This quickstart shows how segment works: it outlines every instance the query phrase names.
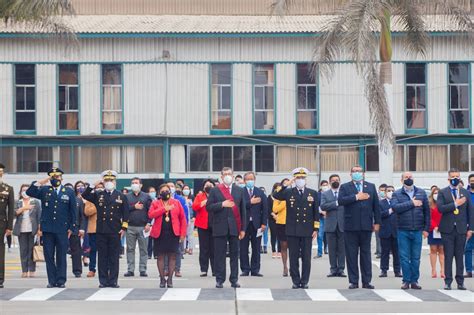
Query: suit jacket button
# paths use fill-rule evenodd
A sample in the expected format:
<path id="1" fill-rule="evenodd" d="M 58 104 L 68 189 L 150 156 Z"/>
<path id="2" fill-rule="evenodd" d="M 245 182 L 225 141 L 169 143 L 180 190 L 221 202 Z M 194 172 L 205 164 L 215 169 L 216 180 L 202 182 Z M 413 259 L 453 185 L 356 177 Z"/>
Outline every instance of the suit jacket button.
<path id="1" fill-rule="evenodd" d="M 55 219 L 57 218 L 53 217 L 54 220 L 57 220 Z"/>
<path id="2" fill-rule="evenodd" d="M 114 219 L 110 218 L 110 222 L 111 221 Z"/>
<path id="3" fill-rule="evenodd" d="M 103 221 L 105 221 L 105 218 L 103 218 Z"/>
<path id="4" fill-rule="evenodd" d="M 296 221 L 297 222 L 299 222 L 298 218 Z"/>
<path id="5" fill-rule="evenodd" d="M 306 221 L 307 220 L 303 220 L 304 224 Z"/>

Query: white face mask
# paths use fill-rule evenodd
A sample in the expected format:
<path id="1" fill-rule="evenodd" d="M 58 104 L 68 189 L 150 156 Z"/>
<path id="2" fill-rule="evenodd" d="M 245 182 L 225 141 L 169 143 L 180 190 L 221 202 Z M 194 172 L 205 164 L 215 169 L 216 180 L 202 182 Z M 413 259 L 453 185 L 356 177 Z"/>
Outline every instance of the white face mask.
<path id="1" fill-rule="evenodd" d="M 230 175 L 225 175 L 223 179 L 223 182 L 228 186 L 230 186 L 231 185 L 233 181 L 233 177 Z"/>
<path id="2" fill-rule="evenodd" d="M 328 186 L 322 186 L 321 189 L 323 192 L 327 191 L 331 188 Z"/>
<path id="3" fill-rule="evenodd" d="M 438 197 L 438 196 L 437 192 L 436 194 L 433 194 L 433 200 L 437 201 Z"/>
<path id="4" fill-rule="evenodd" d="M 115 186 L 115 184 L 111 181 L 106 181 L 104 185 L 106 190 L 109 191 L 110 191 L 114 190 Z"/>
<path id="5" fill-rule="evenodd" d="M 390 191 L 386 193 L 386 195 L 388 199 L 392 199 L 393 193 L 394 192 Z"/>
<path id="6" fill-rule="evenodd" d="M 305 184 L 306 184 L 306 180 L 301 178 L 299 178 L 295 180 L 296 187 L 300 189 L 303 188 L 304 188 Z"/>
<path id="7" fill-rule="evenodd" d="M 138 184 L 132 184 L 131 187 L 132 191 L 135 192 L 139 192 L 140 190 L 140 185 Z"/>
<path id="8" fill-rule="evenodd" d="M 188 196 L 190 195 L 190 190 L 186 189 L 184 190 L 183 191 L 183 195 Z"/>
<path id="9" fill-rule="evenodd" d="M 173 194 L 177 191 L 176 190 L 175 188 L 170 188 L 170 193 Z"/>

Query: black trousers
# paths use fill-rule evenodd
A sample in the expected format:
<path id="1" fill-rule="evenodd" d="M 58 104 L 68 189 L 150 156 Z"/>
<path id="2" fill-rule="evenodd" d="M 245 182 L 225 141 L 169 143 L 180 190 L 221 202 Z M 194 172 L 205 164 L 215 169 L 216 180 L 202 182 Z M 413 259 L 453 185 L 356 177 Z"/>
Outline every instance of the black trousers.
<path id="1" fill-rule="evenodd" d="M 4 236 L 6 231 L 6 227 L 7 223 L 4 220 L 0 221 L 0 285 L 3 285 L 5 277 L 5 249 Z"/>
<path id="2" fill-rule="evenodd" d="M 255 274 L 259 273 L 260 269 L 260 256 L 261 242 L 262 236 L 257 237 L 257 230 L 254 226 L 252 222 L 250 222 L 247 227 L 246 233 L 244 238 L 240 242 L 240 267 L 242 272 Z M 252 248 L 251 256 L 251 260 L 249 263 L 249 243 Z"/>
<path id="3" fill-rule="evenodd" d="M 337 227 L 335 232 L 327 232 L 325 233 L 327 241 L 328 247 L 329 258 L 330 266 L 330 274 L 338 274 L 343 272 L 345 268 L 345 261 L 344 232 L 341 232 Z"/>
<path id="4" fill-rule="evenodd" d="M 363 284 L 370 284 L 372 277 L 371 248 L 371 241 L 372 231 L 344 231 L 344 237 L 346 253 L 346 258 L 349 282 L 353 284 L 359 284 L 359 254 L 360 256 L 360 269 Z"/>
<path id="5" fill-rule="evenodd" d="M 386 272 L 389 268 L 390 251 L 392 252 L 393 260 L 393 268 L 395 273 L 400 273 L 400 260 L 398 248 L 398 241 L 396 237 L 391 236 L 388 238 L 380 238 L 381 242 L 381 255 L 380 270 Z"/>
<path id="6" fill-rule="evenodd" d="M 97 242 L 98 260 L 98 265 L 99 281 L 101 285 L 108 286 L 113 286 L 117 284 L 119 272 L 119 258 L 121 249 L 120 234 L 106 234 L 96 233 Z"/>
<path id="7" fill-rule="evenodd" d="M 464 284 L 464 263 L 463 259 L 466 240 L 466 234 L 459 234 L 455 229 L 450 233 L 441 233 L 443 246 L 444 247 L 445 263 L 444 269 L 445 275 L 445 283 L 450 285 L 453 281 L 453 277 L 452 268 L 453 258 L 455 258 L 456 266 L 455 281 L 456 279 L 457 284 Z"/>
<path id="8" fill-rule="evenodd" d="M 82 273 L 82 254 L 81 241 L 79 236 L 77 235 L 71 235 L 69 239 L 69 244 L 72 262 L 72 271 L 74 275 L 81 275 Z"/>
<path id="9" fill-rule="evenodd" d="M 278 239 L 277 240 L 277 235 L 276 224 L 275 220 L 274 220 L 270 218 L 269 220 L 270 238 L 270 243 L 272 248 L 272 252 L 274 253 L 277 252 L 281 252 L 280 243 Z"/>
<path id="10" fill-rule="evenodd" d="M 311 257 L 312 241 L 312 237 L 305 237 L 287 236 L 289 253 L 290 271 L 290 275 L 292 279 L 293 284 L 298 285 L 304 285 L 308 284 L 310 276 L 311 266 Z M 299 263 L 299 259 L 301 253 L 302 267 L 300 275 Z"/>
<path id="11" fill-rule="evenodd" d="M 237 283 L 238 278 L 239 241 L 237 236 L 232 236 L 229 235 L 225 236 L 214 237 L 214 248 L 215 252 L 214 261 L 214 269 L 217 283 L 224 283 L 226 278 L 226 252 L 227 244 L 229 245 L 230 267 L 230 271 L 231 271 L 229 279 L 230 283 Z"/>
<path id="12" fill-rule="evenodd" d="M 62 285 L 66 283 L 67 277 L 67 258 L 68 238 L 66 232 L 60 233 L 43 232 L 42 241 L 43 239 L 43 247 L 47 273 L 48 281 L 49 285 Z"/>
<path id="13" fill-rule="evenodd" d="M 211 272 L 214 273 L 214 240 L 212 236 L 212 229 L 206 229 L 198 228 L 199 248 L 199 259 L 200 269 L 202 273 L 207 273 L 210 265 L 211 267 Z"/>

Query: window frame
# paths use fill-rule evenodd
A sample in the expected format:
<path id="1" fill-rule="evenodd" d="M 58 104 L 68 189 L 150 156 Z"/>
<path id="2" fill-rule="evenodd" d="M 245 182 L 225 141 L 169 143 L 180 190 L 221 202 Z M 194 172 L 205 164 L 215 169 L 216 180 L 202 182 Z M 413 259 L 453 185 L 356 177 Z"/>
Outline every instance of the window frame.
<path id="1" fill-rule="evenodd" d="M 472 68 L 470 62 L 465 62 L 459 61 L 461 62 L 449 62 L 446 64 L 447 70 L 447 117 L 448 117 L 447 121 L 447 125 L 448 133 L 471 133 L 472 127 Z M 469 125 L 467 128 L 451 128 L 451 112 L 453 111 L 451 108 L 451 86 L 468 86 L 468 110 L 467 108 L 468 113 Z M 468 66 L 467 83 L 456 83 L 450 84 L 450 64 L 465 64 Z M 453 110 L 456 111 L 467 111 L 465 110 Z"/>
<path id="2" fill-rule="evenodd" d="M 101 134 L 123 134 L 124 130 L 124 63 L 109 62 L 111 63 L 102 63 L 100 66 L 100 104 L 101 108 L 100 113 L 100 122 Z M 119 110 L 104 110 L 104 87 L 111 87 L 113 88 L 120 87 L 121 91 L 120 90 L 121 100 L 121 110 L 120 110 L 122 118 L 121 121 L 121 129 L 110 130 L 104 129 L 104 125 L 103 121 L 104 117 L 104 112 L 119 112 Z M 121 70 L 120 75 L 121 84 L 104 84 L 103 77 L 103 67 L 107 65 L 120 65 Z"/>
<path id="3" fill-rule="evenodd" d="M 406 62 L 404 69 L 404 105 L 405 103 L 404 112 L 405 134 L 428 134 L 428 70 L 427 63 L 423 62 Z M 411 87 L 415 88 L 415 94 L 416 92 L 416 88 L 422 86 L 424 86 L 425 110 L 415 109 L 408 109 L 407 105 L 407 88 Z M 422 64 L 424 67 L 424 72 L 425 82 L 424 84 L 416 83 L 407 83 L 407 65 Z M 408 128 L 408 121 L 407 116 L 408 112 L 420 112 L 423 111 L 424 115 L 425 128 Z"/>
<path id="4" fill-rule="evenodd" d="M 252 87 L 251 85 L 252 91 L 252 124 L 253 134 L 257 135 L 260 134 L 276 134 L 277 126 L 277 92 L 276 94 L 277 88 L 277 70 L 276 63 L 272 62 L 258 62 L 252 64 Z M 260 109 L 256 110 L 255 105 L 255 87 L 263 87 L 265 91 L 265 87 L 273 87 L 273 108 L 272 110 L 264 109 Z M 273 65 L 273 85 L 265 84 L 255 84 L 255 71 L 257 67 L 264 65 Z M 273 129 L 257 129 L 255 125 L 255 116 L 256 112 L 269 112 L 273 111 Z M 264 97 L 266 95 L 264 92 Z"/>
<path id="5" fill-rule="evenodd" d="M 56 102 L 57 100 L 57 133 L 60 135 L 79 135 L 81 128 L 81 98 L 80 75 L 80 64 L 74 63 L 61 63 L 57 65 L 57 75 L 56 79 L 57 93 Z M 66 99 L 66 106 L 69 105 L 69 89 L 72 87 L 77 87 L 77 102 L 78 106 L 77 110 L 67 110 L 61 111 L 59 107 L 59 91 L 60 87 L 65 87 Z M 77 65 L 77 84 L 60 84 L 60 65 Z M 78 118 L 78 126 L 77 130 L 63 129 L 60 128 L 60 116 L 61 112 L 67 113 L 72 112 L 77 112 Z"/>
<path id="6" fill-rule="evenodd" d="M 317 68 L 317 72 L 315 76 L 315 84 L 298 84 L 298 65 L 306 65 L 306 63 L 295 63 L 295 79 L 296 91 L 295 95 L 296 101 L 296 131 L 297 135 L 319 135 L 319 129 L 320 125 L 319 116 L 320 109 L 319 107 L 320 103 L 319 90 L 319 65 Z M 298 123 L 299 121 L 298 116 L 299 112 L 310 112 L 314 111 L 315 118 L 316 124 L 316 129 L 302 129 L 298 128 Z M 315 100 L 316 102 L 314 110 L 308 108 L 307 96 L 308 92 L 307 88 L 312 86 L 316 87 L 315 88 Z M 306 91 L 306 108 L 299 110 L 299 95 L 298 91 L 300 86 L 304 86 Z"/>
<path id="7" fill-rule="evenodd" d="M 13 98 L 12 96 L 13 113 L 14 117 L 13 122 L 13 126 L 14 134 L 25 135 L 36 135 L 38 126 L 37 116 L 37 65 L 33 63 L 12 63 L 12 71 L 13 81 L 12 88 Z M 19 65 L 32 65 L 34 69 L 34 84 L 16 84 L 16 67 Z M 34 114 L 35 128 L 32 130 L 17 129 L 16 116 L 17 112 L 24 113 L 29 113 L 33 112 Z M 26 109 L 26 87 L 34 87 L 34 104 L 35 110 L 30 110 Z M 16 91 L 17 87 L 23 88 L 23 93 L 25 98 L 24 102 L 24 109 L 20 110 L 17 110 L 16 105 L 17 95 Z"/>
<path id="8" fill-rule="evenodd" d="M 210 114 L 209 125 L 210 135 L 231 135 L 233 130 L 233 95 L 234 97 L 233 88 L 233 63 L 209 63 L 209 69 L 208 67 L 209 77 L 209 112 Z M 212 90 L 214 86 L 218 86 L 219 90 L 220 89 L 225 86 L 230 88 L 230 110 L 223 110 L 218 108 L 217 112 L 221 111 L 230 112 L 230 129 L 213 129 L 213 124 L 212 117 L 213 119 L 212 96 Z M 230 84 L 213 84 L 213 71 L 212 69 L 213 65 L 230 65 Z M 218 104 L 218 106 L 222 104 Z"/>

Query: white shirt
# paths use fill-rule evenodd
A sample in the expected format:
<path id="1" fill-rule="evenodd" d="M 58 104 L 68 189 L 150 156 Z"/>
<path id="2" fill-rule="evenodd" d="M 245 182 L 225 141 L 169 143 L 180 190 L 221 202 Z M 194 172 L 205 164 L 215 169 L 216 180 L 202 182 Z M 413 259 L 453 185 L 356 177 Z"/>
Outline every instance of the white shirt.
<path id="1" fill-rule="evenodd" d="M 22 220 L 20 230 L 21 233 L 25 233 L 32 232 L 32 223 L 30 215 L 31 210 L 25 210 L 22 214 Z M 31 200 L 31 199 L 26 203 L 23 198 L 22 201 L 22 207 L 23 207 L 30 204 Z"/>

